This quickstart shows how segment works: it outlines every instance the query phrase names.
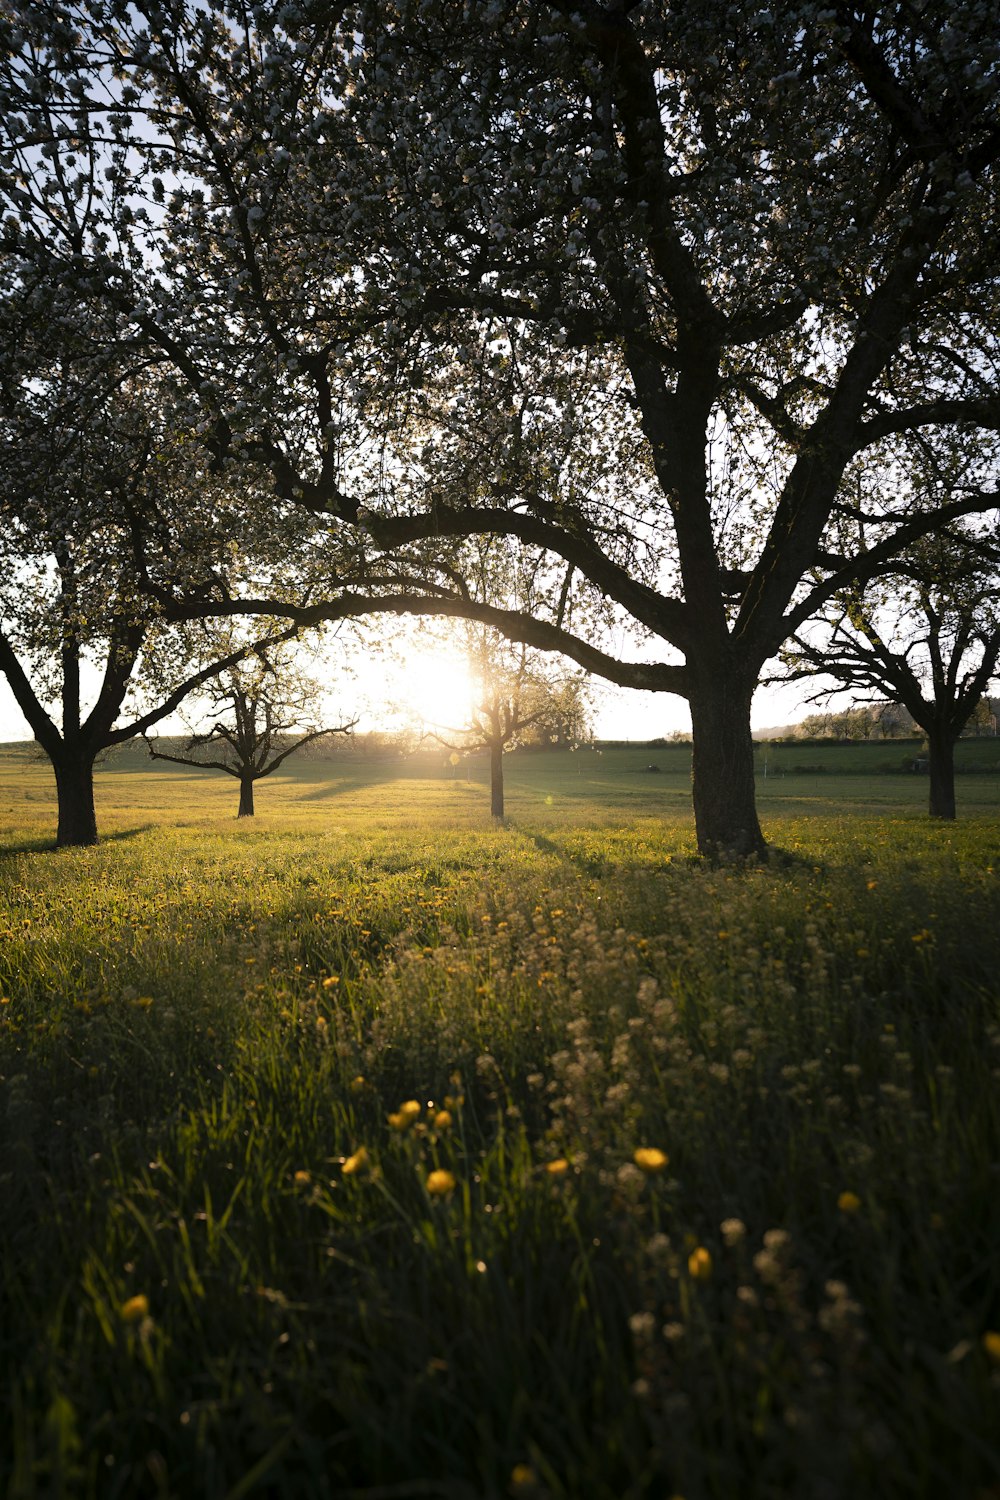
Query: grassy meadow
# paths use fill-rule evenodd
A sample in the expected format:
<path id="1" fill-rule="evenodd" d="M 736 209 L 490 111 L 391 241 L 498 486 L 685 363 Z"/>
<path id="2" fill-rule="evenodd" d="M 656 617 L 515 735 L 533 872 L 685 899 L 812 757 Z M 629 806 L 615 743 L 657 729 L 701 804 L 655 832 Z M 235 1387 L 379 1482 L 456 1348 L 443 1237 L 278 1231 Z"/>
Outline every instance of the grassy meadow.
<path id="1" fill-rule="evenodd" d="M 98 774 L 99 847 L 55 851 L 52 777 L 25 746 L 0 752 L 0 1363 L 0 1495 L 7 1497 L 354 1497 L 358 1500 L 622 1500 L 718 1497 L 1000 1497 L 1000 757 L 993 741 L 960 746 L 959 822 L 933 826 L 925 816 L 926 779 L 887 769 L 900 747 L 760 747 L 760 813 L 776 854 L 766 867 L 714 869 L 695 858 L 686 746 L 509 757 L 507 827 L 490 826 L 485 766 L 452 770 L 442 757 L 301 759 L 258 786 L 256 820 L 236 823 L 236 782 L 121 755 Z"/>

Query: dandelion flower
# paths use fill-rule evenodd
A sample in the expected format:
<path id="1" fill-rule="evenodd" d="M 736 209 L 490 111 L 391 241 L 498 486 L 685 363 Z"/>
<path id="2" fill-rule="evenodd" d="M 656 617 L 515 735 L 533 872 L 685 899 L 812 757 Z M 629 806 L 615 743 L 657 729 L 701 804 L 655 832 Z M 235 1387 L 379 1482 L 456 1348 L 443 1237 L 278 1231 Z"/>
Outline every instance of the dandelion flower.
<path id="1" fill-rule="evenodd" d="M 699 1246 L 692 1251 L 688 1258 L 688 1272 L 692 1279 L 698 1281 L 706 1281 L 710 1279 L 712 1274 L 712 1258 L 710 1252 L 705 1247 Z"/>
<path id="2" fill-rule="evenodd" d="M 332 975 L 323 979 L 322 984 L 323 989 L 328 990 L 340 984 L 340 977 L 336 975 Z"/>
<path id="3" fill-rule="evenodd" d="M 440 1109 L 434 1116 L 433 1124 L 436 1129 L 440 1131 L 444 1131 L 450 1128 L 453 1122 L 453 1118 L 450 1112 L 446 1109 Z"/>
<path id="4" fill-rule="evenodd" d="M 635 1164 L 645 1173 L 651 1175 L 662 1172 L 668 1164 L 669 1158 L 665 1152 L 655 1147 L 640 1147 L 635 1150 L 633 1157 Z"/>
<path id="5" fill-rule="evenodd" d="M 1000 1365 L 1000 1332 L 991 1330 L 984 1333 L 981 1340 L 983 1348 L 991 1361 Z"/>
<path id="6" fill-rule="evenodd" d="M 414 1122 L 421 1112 L 421 1107 L 418 1101 L 411 1099 L 401 1104 L 399 1110 L 390 1114 L 388 1118 L 389 1124 L 395 1129 L 401 1131 L 407 1130 Z"/>
<path id="7" fill-rule="evenodd" d="M 342 1171 L 345 1176 L 354 1175 L 366 1169 L 369 1164 L 369 1156 L 366 1148 L 362 1146 L 344 1161 Z"/>
<path id="8" fill-rule="evenodd" d="M 528 1464 L 521 1463 L 516 1465 L 511 1472 L 510 1489 L 515 1494 L 533 1489 L 538 1485 L 538 1477 L 535 1470 Z"/>
<path id="9" fill-rule="evenodd" d="M 547 1163 L 545 1169 L 547 1173 L 553 1177 L 560 1177 L 566 1174 L 569 1170 L 570 1165 L 567 1159 L 563 1158 L 557 1158 Z"/>
<path id="10" fill-rule="evenodd" d="M 311 1175 L 309 1171 L 302 1169 L 298 1169 L 294 1174 L 293 1179 L 296 1185 L 303 1186 L 309 1185 L 311 1181 Z"/>
<path id="11" fill-rule="evenodd" d="M 441 1197 L 449 1195 L 456 1188 L 456 1179 L 451 1172 L 443 1169 L 438 1169 L 431 1172 L 426 1181 L 426 1187 L 429 1194 L 435 1197 Z"/>
<path id="12" fill-rule="evenodd" d="M 125 1323 L 136 1323 L 149 1315 L 149 1298 L 143 1294 L 137 1294 L 126 1300 L 120 1307 L 120 1316 Z"/>
<path id="13" fill-rule="evenodd" d="M 851 1190 L 844 1190 L 839 1196 L 837 1200 L 837 1207 L 843 1213 L 849 1215 L 857 1214 L 861 1206 L 861 1198 Z"/>
<path id="14" fill-rule="evenodd" d="M 363 1075 L 357 1075 L 351 1081 L 349 1086 L 351 1093 L 361 1093 L 366 1087 L 366 1081 Z"/>

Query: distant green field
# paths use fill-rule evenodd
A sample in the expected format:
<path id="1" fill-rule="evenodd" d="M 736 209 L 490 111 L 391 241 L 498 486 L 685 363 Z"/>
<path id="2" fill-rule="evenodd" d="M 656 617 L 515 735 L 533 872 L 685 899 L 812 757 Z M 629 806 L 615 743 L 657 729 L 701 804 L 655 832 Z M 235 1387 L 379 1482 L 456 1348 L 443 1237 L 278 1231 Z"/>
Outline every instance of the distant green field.
<path id="1" fill-rule="evenodd" d="M 24 746 L 0 752 L 0 1496 L 13 1500 L 732 1500 L 996 1496 L 1000 1491 L 997 1414 L 1000 1397 L 1000 822 L 995 774 L 962 777 L 958 822 L 934 825 L 925 814 L 926 779 L 870 767 L 871 746 L 821 749 L 835 770 L 759 774 L 762 824 L 779 854 L 765 865 L 720 870 L 695 857 L 687 746 L 509 757 L 507 826 L 491 824 L 484 763 L 451 767 L 444 756 L 302 759 L 259 787 L 257 819 L 237 822 L 235 781 L 120 755 L 97 774 L 98 847 L 55 850 L 52 776 Z"/>
<path id="2" fill-rule="evenodd" d="M 665 820 L 680 829 L 691 823 L 689 744 L 554 752 L 518 752 L 504 757 L 508 817 L 536 816 L 557 822 L 583 817 L 612 821 L 624 814 Z M 891 817 L 920 818 L 927 808 L 927 778 L 903 768 L 919 750 L 918 740 L 879 743 L 757 744 L 757 787 L 761 819 L 769 838 L 780 843 L 782 820 L 814 814 L 854 816 L 877 810 Z M 262 817 L 304 815 L 323 805 L 332 814 L 358 800 L 379 802 L 379 788 L 395 787 L 419 804 L 425 796 L 463 823 L 478 820 L 488 799 L 488 763 L 485 755 L 471 756 L 454 768 L 443 751 L 423 751 L 410 755 L 360 755 L 346 751 L 331 757 L 301 757 L 287 761 L 279 773 L 258 783 L 258 812 Z M 143 747 L 129 745 L 109 756 L 95 775 L 99 825 L 102 833 L 119 833 L 166 817 L 192 823 L 236 813 L 238 783 L 225 775 L 151 763 Z M 0 805 L 42 839 L 54 822 L 54 785 L 46 761 L 32 745 L 0 745 Z M 1000 810 L 1000 739 L 963 740 L 957 747 L 959 817 L 990 813 Z"/>

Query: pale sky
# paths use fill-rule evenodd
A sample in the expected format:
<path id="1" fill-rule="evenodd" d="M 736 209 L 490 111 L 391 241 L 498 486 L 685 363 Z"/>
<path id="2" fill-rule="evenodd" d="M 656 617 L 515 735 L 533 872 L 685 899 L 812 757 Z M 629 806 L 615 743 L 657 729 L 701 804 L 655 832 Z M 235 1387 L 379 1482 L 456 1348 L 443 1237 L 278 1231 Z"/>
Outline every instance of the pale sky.
<path id="1" fill-rule="evenodd" d="M 461 705 L 468 691 L 460 659 L 422 649 L 408 657 L 357 669 L 354 680 L 329 695 L 327 722 L 361 713 L 361 728 L 375 728 L 412 719 L 447 725 L 462 717 Z M 674 695 L 639 692 L 596 682 L 593 719 L 597 738 L 646 740 L 691 728 L 686 702 Z M 754 700 L 752 716 L 753 728 L 778 727 L 798 720 L 811 710 L 798 684 L 784 689 L 760 689 Z M 4 678 L 0 675 L 0 743 L 33 738 Z M 159 727 L 162 733 L 185 733 L 185 726 L 175 718 Z"/>

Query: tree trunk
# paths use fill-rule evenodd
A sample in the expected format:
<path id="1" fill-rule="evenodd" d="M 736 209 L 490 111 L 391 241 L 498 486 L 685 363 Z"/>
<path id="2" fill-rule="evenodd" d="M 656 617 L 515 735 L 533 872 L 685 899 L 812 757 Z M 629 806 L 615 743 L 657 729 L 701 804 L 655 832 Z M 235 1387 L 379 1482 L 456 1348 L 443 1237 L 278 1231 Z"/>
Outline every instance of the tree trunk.
<path id="1" fill-rule="evenodd" d="M 494 818 L 500 820 L 504 819 L 504 796 L 503 773 L 503 748 L 501 742 L 493 741 L 490 746 L 491 800 L 491 813 Z"/>
<path id="2" fill-rule="evenodd" d="M 956 816 L 954 773 L 954 738 L 943 728 L 934 728 L 928 732 L 929 806 L 930 817 L 945 820 L 954 820 Z"/>
<path id="3" fill-rule="evenodd" d="M 691 670 L 690 706 L 693 732 L 692 778 L 698 852 L 713 859 L 730 860 L 754 856 L 766 858 L 767 848 L 756 814 L 753 745 L 750 729 L 750 703 L 753 690 L 719 672 L 704 672 L 699 683 L 697 674 Z"/>
<path id="4" fill-rule="evenodd" d="M 254 779 L 250 777 L 240 777 L 240 794 L 238 818 L 255 816 L 254 801 Z"/>
<path id="5" fill-rule="evenodd" d="M 94 756 L 86 750 L 65 750 L 53 763 L 57 793 L 58 818 L 56 847 L 86 846 L 95 844 L 98 840 L 93 782 Z"/>

